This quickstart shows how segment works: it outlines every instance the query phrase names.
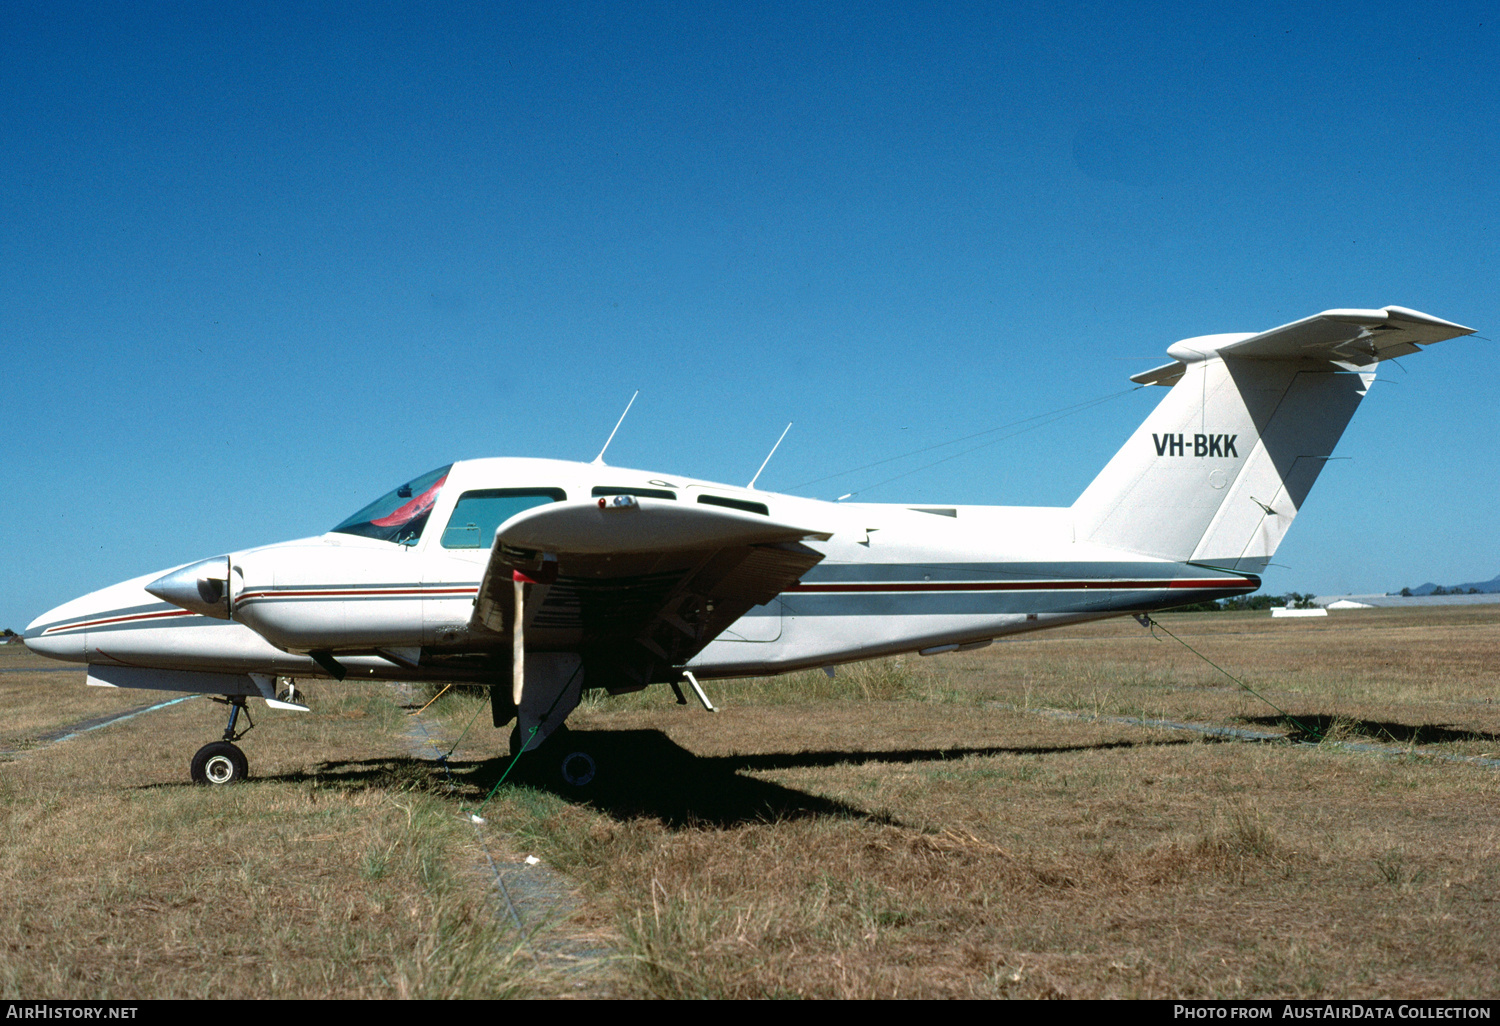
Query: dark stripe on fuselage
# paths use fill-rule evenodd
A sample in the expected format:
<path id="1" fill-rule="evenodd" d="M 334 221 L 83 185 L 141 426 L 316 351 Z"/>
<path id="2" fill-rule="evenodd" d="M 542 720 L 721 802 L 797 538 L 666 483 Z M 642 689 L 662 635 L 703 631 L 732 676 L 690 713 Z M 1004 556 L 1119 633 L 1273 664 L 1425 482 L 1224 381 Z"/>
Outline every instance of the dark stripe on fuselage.
<path id="1" fill-rule="evenodd" d="M 259 588 L 241 593 L 235 600 L 235 606 L 252 602 L 298 599 L 328 599 L 332 598 L 377 599 L 441 598 L 446 597 L 457 598 L 468 597 L 478 594 L 478 585 L 460 585 L 444 584 L 431 586 L 403 585 L 377 587 L 365 586 L 352 586 Z"/>
<path id="2" fill-rule="evenodd" d="M 1240 594 L 1260 588 L 1260 580 L 1253 575 L 1225 572 L 1223 577 L 1203 576 L 1208 568 L 1188 564 L 1125 562 L 1117 563 L 1011 564 L 841 564 L 816 566 L 781 595 L 788 615 L 936 615 L 1131 610 Z M 352 600 L 373 601 L 472 597 L 479 585 L 447 582 L 438 584 L 402 583 L 384 586 L 352 585 L 260 587 L 237 596 L 234 605 L 270 601 Z M 107 631 L 206 625 L 221 622 L 162 602 L 73 617 L 27 633 L 30 637 L 53 635 L 75 630 Z M 770 605 L 757 607 L 749 615 L 778 615 Z"/>
<path id="3" fill-rule="evenodd" d="M 819 563 L 802 576 L 802 583 L 856 583 L 923 581 L 953 581 L 1094 580 L 1102 581 L 1139 580 L 1158 581 L 1190 576 L 1200 577 L 1213 572 L 1211 568 L 1187 563 L 1132 561 L 1106 562 L 1014 563 Z M 1244 576 L 1231 572 L 1232 577 Z"/>
<path id="4" fill-rule="evenodd" d="M 93 621 L 108 617 L 120 617 L 133 614 L 169 610 L 181 609 L 163 601 L 154 601 L 149 603 L 121 608 L 104 612 L 93 612 L 63 619 L 30 630 L 22 637 L 34 637 L 63 628 L 80 625 L 87 621 Z"/>
<path id="5" fill-rule="evenodd" d="M 1012 615 L 1085 612 L 1127 612 L 1168 607 L 1189 602 L 1243 594 L 1246 588 L 1219 585 L 1211 588 L 1173 589 L 1160 583 L 1147 588 L 1092 587 L 1085 589 L 1055 589 L 1039 588 L 991 590 L 974 589 L 906 590 L 887 587 L 881 589 L 783 593 L 780 610 L 784 616 L 877 616 Z M 768 610 L 764 615 L 776 615 Z"/>
<path id="6" fill-rule="evenodd" d="M 1252 590 L 1259 584 L 1246 579 L 1217 578 L 1211 579 L 1139 580 L 1118 580 L 1096 579 L 1079 581 L 1055 580 L 939 582 L 919 581 L 868 583 L 802 583 L 791 586 L 782 594 L 865 593 L 907 593 L 1007 591 L 1149 590 L 1173 589 Z"/>
<path id="7" fill-rule="evenodd" d="M 180 618 L 141 622 L 130 621 L 111 624 L 100 627 L 90 627 L 87 631 L 91 635 L 121 631 L 142 630 L 159 630 L 185 628 L 198 628 L 214 626 L 227 626 L 233 621 L 203 616 L 184 611 L 184 616 Z"/>

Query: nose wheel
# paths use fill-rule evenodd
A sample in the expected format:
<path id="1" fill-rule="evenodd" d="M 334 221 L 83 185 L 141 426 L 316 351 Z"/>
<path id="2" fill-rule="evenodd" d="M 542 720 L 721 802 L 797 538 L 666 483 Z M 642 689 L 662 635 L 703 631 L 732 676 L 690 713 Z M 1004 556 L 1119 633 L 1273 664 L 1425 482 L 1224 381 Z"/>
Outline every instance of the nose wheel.
<path id="1" fill-rule="evenodd" d="M 224 785 L 242 781 L 248 776 L 248 763 L 243 751 L 231 742 L 220 741 L 205 745 L 195 755 L 191 764 L 191 777 L 196 784 Z"/>
<path id="2" fill-rule="evenodd" d="M 230 706 L 229 719 L 221 741 L 212 742 L 199 749 L 192 759 L 190 773 L 194 784 L 225 785 L 242 781 L 248 777 L 248 761 L 244 753 L 234 742 L 243 737 L 254 725 L 249 715 L 245 697 L 238 695 L 223 700 Z M 247 725 L 243 730 L 235 730 L 241 711 L 245 714 Z"/>

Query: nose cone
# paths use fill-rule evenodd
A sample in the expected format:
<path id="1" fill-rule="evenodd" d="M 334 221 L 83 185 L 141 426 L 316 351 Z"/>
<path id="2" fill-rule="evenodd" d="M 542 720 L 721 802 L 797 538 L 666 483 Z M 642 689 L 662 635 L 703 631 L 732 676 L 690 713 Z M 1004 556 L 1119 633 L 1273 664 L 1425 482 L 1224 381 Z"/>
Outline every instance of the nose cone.
<path id="1" fill-rule="evenodd" d="M 40 655 L 59 660 L 74 662 L 86 662 L 86 629 L 68 629 L 67 623 L 70 603 L 45 613 L 31 623 L 23 634 L 22 639 L 27 648 Z"/>
<path id="2" fill-rule="evenodd" d="M 228 586 L 229 570 L 229 556 L 222 556 L 208 559 L 178 569 L 147 584 L 144 590 L 159 599 L 201 615 L 226 620 L 230 619 Z"/>

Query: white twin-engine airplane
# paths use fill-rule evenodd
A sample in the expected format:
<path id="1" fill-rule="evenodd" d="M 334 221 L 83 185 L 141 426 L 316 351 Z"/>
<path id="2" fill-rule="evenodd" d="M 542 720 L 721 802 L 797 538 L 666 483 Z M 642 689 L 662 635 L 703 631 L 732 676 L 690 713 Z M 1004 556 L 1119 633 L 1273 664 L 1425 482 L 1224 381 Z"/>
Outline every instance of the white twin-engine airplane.
<path id="1" fill-rule="evenodd" d="M 659 683 L 689 682 L 706 704 L 698 679 L 765 675 L 915 651 L 925 654 L 982 646 L 1003 635 L 1251 592 L 1375 376 L 1377 363 L 1472 330 L 1400 306 L 1377 310 L 1331 310 L 1262 333 L 1218 334 L 1183 340 L 1167 349 L 1174 362 L 1133 376 L 1135 383 L 1171 386 L 1161 403 L 1069 508 L 947 506 L 826 502 L 593 463 L 503 458 L 457 462 L 422 475 L 372 503 L 322 536 L 230 553 L 111 586 L 54 608 L 28 626 L 24 642 L 39 654 L 87 664 L 89 684 L 209 694 L 231 703 L 224 740 L 204 746 L 191 762 L 194 780 L 228 784 L 248 772 L 235 724 L 251 696 L 277 708 L 305 709 L 287 677 L 489 684 L 496 727 L 514 722 L 512 750 L 548 751 L 564 781 L 591 780 L 594 761 L 554 736 L 587 688 L 622 694 Z"/>

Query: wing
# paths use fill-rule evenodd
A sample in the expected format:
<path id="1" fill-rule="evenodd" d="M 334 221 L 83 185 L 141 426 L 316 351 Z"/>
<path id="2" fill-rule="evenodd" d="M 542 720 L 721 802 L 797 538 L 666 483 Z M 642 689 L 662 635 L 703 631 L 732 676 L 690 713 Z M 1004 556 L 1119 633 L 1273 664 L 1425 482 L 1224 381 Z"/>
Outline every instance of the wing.
<path id="1" fill-rule="evenodd" d="M 1472 333 L 1472 329 L 1403 307 L 1391 306 L 1377 310 L 1333 309 L 1257 334 L 1212 335 L 1180 341 L 1167 349 L 1176 361 L 1131 377 L 1136 383 L 1170 385 L 1180 379 L 1189 361 L 1215 355 L 1246 359 L 1285 360 L 1308 359 L 1351 367 L 1366 367 L 1383 360 L 1418 352 L 1420 346 Z"/>
<path id="2" fill-rule="evenodd" d="M 592 683 L 623 691 L 674 677 L 678 668 L 753 607 L 771 601 L 824 557 L 801 542 L 828 539 L 831 534 L 724 507 L 626 496 L 590 501 L 559 502 L 527 510 L 508 521 L 497 531 L 471 623 L 491 631 L 510 632 L 515 612 L 513 579 L 517 571 L 532 581 L 523 608 L 528 647 L 576 650 L 585 654 Z"/>

